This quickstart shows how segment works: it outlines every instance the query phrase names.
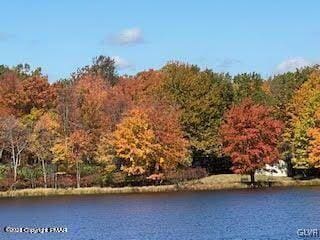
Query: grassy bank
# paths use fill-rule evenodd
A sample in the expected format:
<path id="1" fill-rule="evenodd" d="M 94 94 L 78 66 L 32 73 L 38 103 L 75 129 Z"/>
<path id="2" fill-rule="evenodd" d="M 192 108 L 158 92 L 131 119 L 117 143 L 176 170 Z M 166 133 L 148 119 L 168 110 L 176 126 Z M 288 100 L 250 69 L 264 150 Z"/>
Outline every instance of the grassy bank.
<path id="1" fill-rule="evenodd" d="M 12 191 L 0 192 L 0 197 L 18 197 L 41 196 L 77 195 L 109 194 L 134 193 L 151 193 L 164 192 L 187 191 L 206 191 L 228 189 L 243 189 L 248 188 L 248 185 L 243 181 L 245 177 L 240 175 L 230 174 L 223 174 L 219 175 L 215 175 L 196 180 L 174 185 L 156 186 L 134 187 L 113 188 L 105 187 L 106 188 L 95 187 L 75 189 L 76 188 L 60 189 L 48 189 L 42 188 L 18 190 Z M 320 179 L 304 180 L 296 180 L 286 177 L 273 177 L 257 176 L 257 181 L 261 183 L 271 182 L 272 187 L 306 186 L 320 186 Z"/>

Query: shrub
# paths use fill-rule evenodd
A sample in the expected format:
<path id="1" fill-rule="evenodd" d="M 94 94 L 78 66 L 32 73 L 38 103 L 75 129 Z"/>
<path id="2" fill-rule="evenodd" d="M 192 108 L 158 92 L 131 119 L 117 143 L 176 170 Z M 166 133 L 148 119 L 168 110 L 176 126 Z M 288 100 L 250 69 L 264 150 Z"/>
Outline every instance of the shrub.
<path id="1" fill-rule="evenodd" d="M 36 180 L 42 176 L 42 172 L 41 167 L 38 166 L 34 167 L 28 166 L 24 166 L 18 170 L 18 174 L 19 178 L 21 181 L 19 181 L 19 184 L 24 185 L 22 182 L 24 181 L 28 183 L 32 188 L 36 186 Z"/>
<path id="2" fill-rule="evenodd" d="M 92 175 L 85 176 L 81 178 L 81 187 L 90 187 L 100 185 L 100 180 L 101 178 L 99 174 L 90 174 Z"/>
<path id="3" fill-rule="evenodd" d="M 6 191 L 10 189 L 14 184 L 13 178 L 4 178 L 0 180 L 0 191 Z"/>
<path id="4" fill-rule="evenodd" d="M 81 175 L 84 176 L 95 175 L 98 171 L 99 173 L 100 168 L 99 166 L 87 164 L 82 164 L 81 167 Z"/>
<path id="5" fill-rule="evenodd" d="M 126 179 L 126 184 L 130 186 L 138 186 L 153 185 L 153 181 L 147 179 L 145 175 L 130 175 L 132 176 L 127 176 Z"/>
<path id="6" fill-rule="evenodd" d="M 169 183 L 176 183 L 185 181 L 189 180 L 198 179 L 205 177 L 208 175 L 206 169 L 197 167 L 198 168 L 192 168 L 176 170 L 176 171 L 167 172 L 165 175 L 165 180 Z"/>
<path id="7" fill-rule="evenodd" d="M 8 169 L 9 169 L 8 165 L 2 164 L 0 164 L 0 180 L 1 180 L 6 177 L 7 173 L 8 173 Z"/>
<path id="8" fill-rule="evenodd" d="M 113 178 L 113 174 L 115 173 L 111 172 L 107 172 L 107 173 L 100 175 L 99 180 L 100 185 L 101 187 L 110 186 L 112 185 Z"/>
<path id="9" fill-rule="evenodd" d="M 111 183 L 110 181 L 111 186 L 120 187 L 122 187 L 126 185 L 126 180 L 127 174 L 123 172 L 114 172 L 116 173 L 112 173 L 111 178 Z"/>
<path id="10" fill-rule="evenodd" d="M 57 187 L 60 188 L 71 188 L 75 186 L 76 186 L 76 181 L 74 176 L 68 175 L 61 175 L 57 177 Z"/>

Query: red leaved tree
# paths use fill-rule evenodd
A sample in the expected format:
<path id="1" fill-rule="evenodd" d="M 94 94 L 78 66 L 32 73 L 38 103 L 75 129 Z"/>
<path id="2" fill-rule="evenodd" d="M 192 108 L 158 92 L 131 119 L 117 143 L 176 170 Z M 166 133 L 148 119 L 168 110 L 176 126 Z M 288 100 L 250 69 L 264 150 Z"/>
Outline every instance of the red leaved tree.
<path id="1" fill-rule="evenodd" d="M 56 99 L 55 93 L 53 87 L 49 83 L 47 77 L 39 75 L 22 76 L 17 73 L 13 71 L 8 71 L 0 75 L 0 104 L 1 108 L 4 107 L 11 110 L 9 111 L 16 116 L 21 116 L 25 114 L 29 114 L 32 108 L 41 109 L 39 108 L 48 109 L 54 107 L 55 97 Z"/>
<path id="2" fill-rule="evenodd" d="M 221 135 L 223 143 L 223 153 L 230 156 L 233 164 L 233 170 L 235 173 L 246 174 L 250 174 L 252 185 L 255 181 L 254 176 L 255 171 L 265 166 L 265 164 L 270 164 L 274 163 L 278 160 L 279 154 L 277 147 L 278 140 L 282 132 L 283 126 L 282 122 L 273 118 L 271 115 L 271 108 L 256 104 L 251 100 L 247 99 L 238 105 L 231 108 L 226 114 L 224 123 L 221 127 Z"/>

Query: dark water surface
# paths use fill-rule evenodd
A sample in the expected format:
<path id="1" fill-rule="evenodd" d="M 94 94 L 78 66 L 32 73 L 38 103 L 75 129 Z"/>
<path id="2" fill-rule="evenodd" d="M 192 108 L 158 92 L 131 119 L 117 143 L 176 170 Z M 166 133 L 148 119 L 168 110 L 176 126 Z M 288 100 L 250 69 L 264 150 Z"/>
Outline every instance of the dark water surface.
<path id="1" fill-rule="evenodd" d="M 203 192 L 173 193 L 135 194 L 88 196 L 74 196 L 38 198 L 0 199 L 0 240 L 58 239 L 85 240 L 121 239 L 125 240 L 142 239 L 177 240 L 192 239 L 197 240 L 216 239 L 302 239 L 297 234 L 297 230 L 303 228 L 320 228 L 320 188 L 289 188 L 283 189 L 223 191 Z M 68 233 L 51 233 L 37 234 L 15 233 L 5 233 L 3 229 L 5 226 L 20 227 L 68 227 Z"/>

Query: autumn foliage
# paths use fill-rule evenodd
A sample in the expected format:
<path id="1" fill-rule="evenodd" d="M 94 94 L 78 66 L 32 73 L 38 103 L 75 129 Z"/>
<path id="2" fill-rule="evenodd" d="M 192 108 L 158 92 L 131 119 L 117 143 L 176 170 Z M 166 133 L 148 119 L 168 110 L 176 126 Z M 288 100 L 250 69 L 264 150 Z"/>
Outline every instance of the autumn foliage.
<path id="1" fill-rule="evenodd" d="M 114 61 L 110 57 L 98 56 L 90 65 L 80 68 L 68 78 L 50 83 L 47 76 L 42 73 L 40 69 L 31 70 L 28 65 L 19 65 L 14 67 L 0 66 L 0 164 L 6 170 L 0 178 L 10 180 L 12 184 L 7 188 L 15 188 L 32 180 L 31 186 L 57 187 L 62 186 L 122 186 L 136 184 L 147 184 L 169 182 L 175 182 L 174 178 L 183 179 L 182 174 L 193 176 L 185 179 L 204 177 L 207 171 L 214 172 L 221 167 L 223 172 L 230 172 L 230 165 L 222 164 L 221 160 L 231 160 L 233 172 L 254 175 L 255 171 L 262 168 L 267 164 L 276 164 L 280 159 L 285 161 L 295 169 L 320 168 L 320 74 L 317 66 L 307 68 L 291 73 L 280 74 L 265 80 L 258 73 L 245 73 L 232 76 L 227 73 L 216 73 L 209 69 L 202 69 L 196 65 L 178 62 L 170 62 L 158 70 L 146 70 L 131 76 L 117 74 Z M 219 166 L 215 170 L 212 166 Z"/>
<path id="2" fill-rule="evenodd" d="M 118 125 L 113 135 L 112 144 L 118 157 L 124 160 L 124 170 L 132 175 L 138 175 L 146 173 L 148 175 L 155 173 L 163 172 L 174 169 L 179 165 L 183 166 L 187 166 L 191 163 L 188 162 L 188 142 L 183 137 L 183 133 L 179 125 L 177 115 L 175 112 L 171 112 L 160 107 L 160 109 L 165 110 L 160 114 L 158 107 L 148 107 L 144 109 L 140 107 L 131 110 Z"/>
<path id="3" fill-rule="evenodd" d="M 228 155 L 232 158 L 234 172 L 254 176 L 254 172 L 258 169 L 263 168 L 265 164 L 273 164 L 279 159 L 279 153 L 277 149 L 278 140 L 283 128 L 283 124 L 279 121 L 271 117 L 271 110 L 264 106 L 256 104 L 251 100 L 245 99 L 240 105 L 232 107 L 226 114 L 225 121 L 221 128 L 221 132 L 223 145 L 223 153 Z"/>

